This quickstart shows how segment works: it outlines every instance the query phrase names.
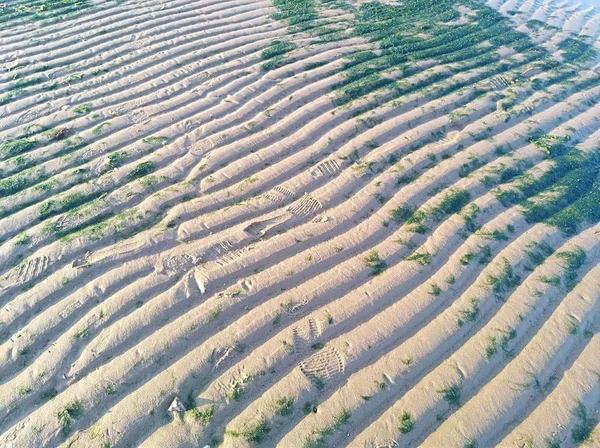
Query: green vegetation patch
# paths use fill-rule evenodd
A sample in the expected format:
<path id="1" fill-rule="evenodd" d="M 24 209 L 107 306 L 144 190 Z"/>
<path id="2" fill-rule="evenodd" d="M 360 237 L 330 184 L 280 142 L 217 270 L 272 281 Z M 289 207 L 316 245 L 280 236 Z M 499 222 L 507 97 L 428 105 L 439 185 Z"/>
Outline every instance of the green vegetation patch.
<path id="1" fill-rule="evenodd" d="M 558 48 L 563 51 L 561 54 L 565 61 L 572 63 L 584 63 L 596 58 L 597 53 L 591 45 L 582 41 L 582 40 L 574 38 L 567 38 L 558 44 Z"/>
<path id="2" fill-rule="evenodd" d="M 208 425 L 212 420 L 214 415 L 215 407 L 214 405 L 209 405 L 209 406 L 201 408 L 196 407 L 186 412 L 185 416 L 189 416 L 200 423 L 204 425 Z"/>
<path id="3" fill-rule="evenodd" d="M 32 139 L 28 138 L 21 138 L 0 144 L 0 154 L 5 157 L 9 157 L 16 156 L 25 152 L 32 150 L 38 146 L 38 142 Z"/>
<path id="4" fill-rule="evenodd" d="M 262 51 L 261 56 L 262 59 L 267 61 L 260 66 L 263 71 L 268 71 L 283 66 L 291 61 L 285 59 L 286 54 L 297 48 L 296 44 L 289 42 L 274 41 L 269 48 Z"/>
<path id="5" fill-rule="evenodd" d="M 464 0 L 459 3 L 475 11 L 476 15 L 460 25 L 455 22 L 460 17 L 456 1 L 446 0 L 424 2 L 420 0 L 407 0 L 395 5 L 374 1 L 363 3 L 355 15 L 352 34 L 369 40 L 377 45 L 379 52 L 363 51 L 352 54 L 344 68 L 345 80 L 335 86 L 338 96 L 335 104 L 342 105 L 381 89 L 393 90 L 398 96 L 410 93 L 450 78 L 450 73 L 436 73 L 411 85 L 405 85 L 401 79 L 417 71 L 415 63 L 427 60 L 434 60 L 441 64 L 461 63 L 464 69 L 474 68 L 500 61 L 492 50 L 502 45 L 509 46 L 534 58 L 542 57 L 546 52 L 536 47 L 527 36 L 512 29 L 510 22 L 495 10 L 472 0 Z M 462 86 L 457 80 L 441 89 L 439 93 L 447 93 Z M 395 69 L 401 71 L 404 76 L 397 80 L 389 76 L 380 76 L 384 72 L 390 72 Z M 493 70 L 497 72 L 503 68 L 499 66 Z M 484 43 L 492 43 L 491 48 Z"/>
<path id="6" fill-rule="evenodd" d="M 74 420 L 80 417 L 84 409 L 82 400 L 77 400 L 73 402 L 68 404 L 64 407 L 58 412 L 58 421 L 64 435 L 70 434 L 72 424 Z"/>
<path id="7" fill-rule="evenodd" d="M 598 422 L 596 418 L 590 416 L 584 405 L 579 401 L 572 412 L 577 422 L 572 429 L 571 435 L 574 442 L 578 445 L 591 441 L 593 431 Z"/>
<path id="8" fill-rule="evenodd" d="M 40 205 L 39 210 L 40 217 L 43 219 L 56 214 L 73 211 L 84 203 L 88 202 L 91 198 L 79 193 L 71 193 L 58 200 L 49 200 Z"/>
<path id="9" fill-rule="evenodd" d="M 407 412 L 403 412 L 399 419 L 399 429 L 402 434 L 406 434 L 410 432 L 414 428 L 415 422 L 411 414 Z"/>
<path id="10" fill-rule="evenodd" d="M 364 258 L 364 262 L 366 266 L 372 269 L 371 275 L 376 276 L 382 273 L 387 267 L 387 263 L 381 259 L 377 251 L 374 249 Z"/>
<path id="11" fill-rule="evenodd" d="M 584 264 L 587 258 L 586 254 L 581 247 L 577 247 L 570 251 L 562 251 L 557 253 L 556 255 L 562 262 L 565 272 L 565 283 L 568 291 L 572 290 L 578 282 L 578 271 Z"/>
<path id="12" fill-rule="evenodd" d="M 150 136 L 143 138 L 142 141 L 147 144 L 153 146 L 158 146 L 166 144 L 168 140 L 166 137 L 162 136 Z"/>
<path id="13" fill-rule="evenodd" d="M 492 290 L 496 296 L 500 298 L 503 297 L 506 292 L 519 285 L 521 281 L 520 277 L 514 273 L 512 266 L 506 258 L 503 257 L 500 271 L 496 274 L 488 274 L 486 278 L 486 283 Z"/>
<path id="14" fill-rule="evenodd" d="M 438 393 L 442 394 L 443 399 L 451 405 L 457 407 L 460 405 L 462 392 L 462 388 L 459 384 L 454 384 L 446 388 L 439 390 Z"/>
<path id="15" fill-rule="evenodd" d="M 30 168 L 12 176 L 0 180 L 0 197 L 8 196 L 40 182 L 46 178 L 45 174 L 37 170 Z"/>
<path id="16" fill-rule="evenodd" d="M 263 417 L 262 419 L 253 424 L 249 424 L 239 431 L 228 431 L 225 433 L 232 437 L 241 437 L 245 439 L 248 443 L 259 444 L 266 440 L 268 435 L 271 430 L 271 427 L 267 418 Z"/>
<path id="17" fill-rule="evenodd" d="M 287 21 L 290 25 L 294 25 L 310 23 L 318 17 L 315 1 L 313 0 L 273 0 L 274 7 L 278 8 L 279 12 L 272 15 L 275 20 L 282 20 Z"/>
<path id="18" fill-rule="evenodd" d="M 156 166 L 154 162 L 150 161 L 146 161 L 139 164 L 127 175 L 131 179 L 136 179 L 144 176 L 151 173 L 155 170 Z"/>
<path id="19" fill-rule="evenodd" d="M 0 11 L 0 28 L 4 28 L 12 26 L 16 23 L 22 23 L 27 21 L 54 18 L 68 15 L 92 6 L 92 3 L 88 0 L 13 0 L 4 3 Z"/>
<path id="20" fill-rule="evenodd" d="M 600 151 L 584 152 L 573 146 L 568 138 L 537 134 L 529 138 L 530 142 L 545 150 L 552 162 L 552 167 L 537 178 L 525 175 L 518 177 L 515 181 L 516 189 L 495 190 L 496 198 L 504 205 L 521 204 L 527 221 L 532 223 L 543 222 L 558 227 L 567 235 L 574 235 L 582 225 L 597 223 L 600 219 L 600 209 L 597 205 L 600 201 Z"/>

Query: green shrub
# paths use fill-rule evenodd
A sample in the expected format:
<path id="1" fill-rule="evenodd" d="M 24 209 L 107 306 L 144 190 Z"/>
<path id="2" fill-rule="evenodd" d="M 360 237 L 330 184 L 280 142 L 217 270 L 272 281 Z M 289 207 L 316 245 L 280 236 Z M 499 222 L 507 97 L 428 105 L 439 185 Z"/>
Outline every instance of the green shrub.
<path id="1" fill-rule="evenodd" d="M 83 403 L 81 400 L 77 400 L 68 404 L 58 412 L 58 418 L 59 424 L 62 430 L 65 435 L 69 433 L 74 419 L 79 418 L 83 412 Z"/>
<path id="2" fill-rule="evenodd" d="M 407 257 L 406 258 L 407 261 L 414 261 L 424 266 L 430 264 L 432 259 L 432 257 L 430 253 L 426 252 L 416 252 L 411 255 Z"/>
<path id="3" fill-rule="evenodd" d="M 0 145 L 0 152 L 3 156 L 8 157 L 13 157 L 36 148 L 38 145 L 37 141 L 31 139 L 25 138 L 20 138 L 1 144 Z"/>
<path id="4" fill-rule="evenodd" d="M 129 179 L 134 179 L 142 177 L 154 171 L 156 167 L 154 162 L 150 161 L 146 161 L 139 164 L 128 174 Z"/>
<path id="5" fill-rule="evenodd" d="M 276 414 L 283 416 L 287 416 L 293 413 L 294 397 L 282 397 L 276 401 L 276 411 L 275 409 Z"/>
<path id="6" fill-rule="evenodd" d="M 577 444 L 582 444 L 591 440 L 591 437 L 594 429 L 597 424 L 597 420 L 594 418 L 589 416 L 587 411 L 583 403 L 579 401 L 572 412 L 577 420 L 577 422 L 572 429 L 571 435 L 573 441 Z"/>
<path id="7" fill-rule="evenodd" d="M 437 391 L 442 394 L 444 400 L 450 404 L 458 407 L 460 404 L 462 389 L 460 385 L 456 384 L 448 387 Z"/>
<path id="8" fill-rule="evenodd" d="M 212 421 L 214 414 L 215 408 L 214 404 L 209 406 L 202 409 L 195 407 L 185 413 L 197 421 L 204 425 L 208 425 Z"/>
<path id="9" fill-rule="evenodd" d="M 402 434 L 406 434 L 410 432 L 414 427 L 415 423 L 413 418 L 411 414 L 407 412 L 403 412 L 399 419 L 399 429 Z"/>
<path id="10" fill-rule="evenodd" d="M 381 259 L 377 251 L 374 248 L 364 259 L 366 266 L 372 269 L 371 275 L 376 276 L 382 273 L 387 267 L 387 265 L 385 261 Z"/>

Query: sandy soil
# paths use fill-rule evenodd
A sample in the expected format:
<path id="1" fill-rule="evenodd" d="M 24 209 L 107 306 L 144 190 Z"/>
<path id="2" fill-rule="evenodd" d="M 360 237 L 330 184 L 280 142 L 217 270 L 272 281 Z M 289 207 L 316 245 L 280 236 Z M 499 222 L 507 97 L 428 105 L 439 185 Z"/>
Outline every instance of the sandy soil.
<path id="1" fill-rule="evenodd" d="M 281 17 L 281 0 L 95 0 L 54 15 L 34 2 L 17 0 L 25 10 L 4 3 L 0 10 L 21 15 L 0 28 L 0 447 L 244 447 L 253 445 L 291 447 L 543 447 L 600 446 L 600 223 L 585 214 L 569 232 L 551 219 L 586 199 L 578 188 L 567 198 L 567 176 L 528 196 L 528 187 L 546 179 L 566 160 L 551 153 L 558 143 L 594 162 L 600 135 L 600 61 L 595 53 L 584 61 L 569 61 L 563 42 L 573 39 L 600 50 L 600 6 L 591 0 L 488 0 L 511 27 L 548 53 L 533 59 L 510 43 L 497 45 L 490 36 L 472 45 L 484 62 L 432 52 L 376 74 L 396 87 L 372 90 L 342 104 L 356 54 L 385 55 L 377 40 L 353 33 L 359 13 L 372 3 L 360 1 L 317 2 L 315 20 L 334 36 Z M 453 21 L 433 23 L 439 27 L 468 27 L 480 17 L 472 4 L 457 6 Z M 424 26 L 413 33 L 417 46 L 434 38 L 435 31 Z M 584 168 L 569 171 L 579 186 L 598 172 Z M 545 219 L 532 219 L 534 206 L 554 211 Z"/>

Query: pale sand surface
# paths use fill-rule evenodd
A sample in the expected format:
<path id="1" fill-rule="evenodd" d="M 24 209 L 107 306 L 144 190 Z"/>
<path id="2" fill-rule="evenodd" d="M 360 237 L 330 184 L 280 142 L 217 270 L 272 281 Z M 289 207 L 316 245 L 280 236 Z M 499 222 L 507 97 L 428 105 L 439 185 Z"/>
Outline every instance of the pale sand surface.
<path id="1" fill-rule="evenodd" d="M 295 3 L 312 4 L 311 28 L 280 15 L 282 0 L 95 0 L 54 15 L 35 1 L 17 1 L 0 7 L 14 14 L 0 23 L 0 406 L 0 447 L 243 447 L 247 446 L 316 447 L 543 447 L 600 446 L 600 226 L 597 219 L 574 211 L 600 208 L 598 161 L 600 105 L 600 3 L 594 0 L 489 0 L 487 4 L 505 17 L 504 26 L 521 32 L 527 48 L 477 35 L 458 52 L 436 51 L 453 40 L 432 41 L 439 27 L 471 27 L 484 3 L 457 4 L 451 21 L 413 27 L 398 38 L 427 49 L 418 57 L 380 70 L 386 42 L 357 33 L 359 14 L 376 3 L 352 0 Z M 590 52 L 585 60 L 571 60 L 563 42 L 574 42 Z M 373 24 L 404 3 L 391 0 L 379 3 Z M 364 91 L 373 78 L 393 84 Z M 167 411 L 177 396 L 181 412 Z M 589 157 L 590 163 L 579 168 L 577 157 Z M 533 192 L 533 186 L 551 178 L 547 186 Z M 575 216 L 572 228 L 560 223 Z M 374 58 L 360 64 L 357 54 Z M 530 48 L 545 49 L 531 58 Z"/>

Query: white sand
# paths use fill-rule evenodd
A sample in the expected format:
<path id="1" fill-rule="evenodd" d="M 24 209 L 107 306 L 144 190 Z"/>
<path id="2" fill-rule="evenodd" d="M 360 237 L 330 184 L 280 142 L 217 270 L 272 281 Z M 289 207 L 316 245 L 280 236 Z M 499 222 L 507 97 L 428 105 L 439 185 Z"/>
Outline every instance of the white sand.
<path id="1" fill-rule="evenodd" d="M 394 100 L 391 90 L 378 91 L 381 106 L 357 116 L 367 98 L 337 108 L 333 93 L 346 54 L 372 45 L 357 38 L 310 45 L 308 34 L 288 35 L 287 25 L 271 17 L 276 11 L 269 0 L 154 0 L 98 2 L 96 6 L 60 20 L 0 29 L 0 99 L 22 78 L 44 77 L 0 107 L 0 144 L 33 132 L 42 144 L 28 150 L 21 159 L 0 153 L 1 178 L 36 178 L 28 187 L 0 199 L 0 446 L 11 447 L 249 446 L 243 432 L 265 419 L 270 427 L 263 446 L 301 447 L 322 438 L 324 446 L 396 446 L 461 447 L 473 440 L 480 446 L 543 446 L 548 437 L 573 447 L 573 430 L 581 422 L 573 411 L 580 400 L 593 427 L 600 405 L 598 336 L 600 227 L 587 225 L 571 236 L 545 224 L 526 222 L 519 206 L 503 207 L 489 183 L 503 169 L 523 166 L 527 177 L 537 178 L 550 169 L 551 163 L 526 137 L 537 128 L 553 135 L 570 135 L 585 152 L 597 148 L 600 86 L 581 91 L 560 82 L 540 91 L 530 88 L 531 79 L 551 76 L 533 62 L 489 79 L 479 79 L 484 67 L 463 71 L 426 60 L 405 82 L 416 82 L 433 73 L 446 73 L 483 91 L 475 98 L 470 87 L 440 96 L 433 87 Z M 487 4 L 510 16 L 515 26 L 560 59 L 559 43 L 568 36 L 587 36 L 600 49 L 600 4 L 551 0 L 490 0 Z M 401 206 L 434 210 L 451 191 L 468 191 L 482 230 L 469 233 L 463 213 L 428 221 L 425 234 L 390 220 L 392 211 Z M 261 52 L 277 40 L 297 42 L 292 63 L 271 71 L 261 71 Z M 573 290 L 566 289 L 564 263 L 556 253 L 580 247 L 588 254 Z M 500 297 L 491 282 L 509 267 L 521 280 Z M 532 265 L 530 253 L 544 243 L 556 250 L 542 265 Z M 364 261 L 374 249 L 387 266 L 377 277 Z M 454 386 L 460 390 L 460 407 L 447 402 L 441 390 Z M 130 173 L 143 162 L 153 163 L 150 175 L 135 180 Z M 533 32 L 524 24 L 532 18 L 556 27 Z M 187 410 L 196 405 L 197 413 L 167 412 L 176 397 Z M 327 15 L 343 26 L 350 13 L 332 8 Z M 415 423 L 409 432 L 399 430 L 399 419 L 405 411 Z M 497 51 L 506 60 L 523 58 L 505 46 Z M 61 205 L 85 197 L 86 205 L 71 211 Z M 72 420 L 62 432 L 60 415 L 70 410 Z M 505 191 L 520 185 L 517 177 L 497 187 Z M 594 75 L 591 66 L 581 68 L 577 80 Z M 593 432 L 590 446 L 600 446 L 600 429 Z M 290 414 L 281 411 L 285 399 L 294 399 Z M 459 24 L 468 22 L 470 11 L 462 7 Z M 211 422 L 196 418 L 213 407 Z M 70 144 L 54 133 L 67 132 Z"/>

